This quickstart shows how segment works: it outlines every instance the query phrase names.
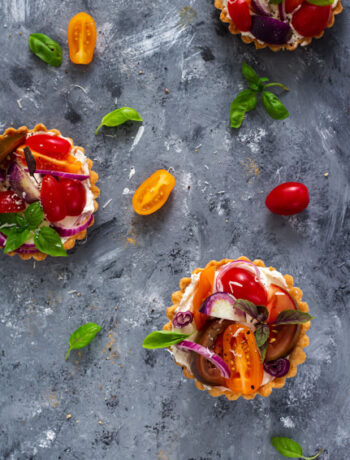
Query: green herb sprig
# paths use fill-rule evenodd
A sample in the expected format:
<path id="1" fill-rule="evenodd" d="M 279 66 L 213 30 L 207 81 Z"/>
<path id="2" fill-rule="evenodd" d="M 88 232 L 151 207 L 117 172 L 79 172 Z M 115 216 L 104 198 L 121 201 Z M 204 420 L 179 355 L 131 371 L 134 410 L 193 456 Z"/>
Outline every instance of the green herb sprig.
<path id="1" fill-rule="evenodd" d="M 44 219 L 44 215 L 41 204 L 38 201 L 28 206 L 23 213 L 4 213 L 0 214 L 0 232 L 7 236 L 4 253 L 8 253 L 16 250 L 29 239 L 33 237 L 35 246 L 41 252 L 53 256 L 67 256 L 67 253 L 58 234 L 53 228 L 46 226 L 40 226 Z"/>
<path id="2" fill-rule="evenodd" d="M 115 127 L 123 124 L 128 121 L 143 121 L 141 116 L 135 109 L 128 107 L 122 107 L 111 112 L 107 114 L 102 118 L 101 122 L 95 131 L 95 135 L 97 135 L 99 130 L 103 126 L 111 127 Z"/>
<path id="3" fill-rule="evenodd" d="M 147 349 L 152 349 L 163 348 L 171 346 L 181 342 L 190 336 L 192 334 L 187 334 L 169 331 L 162 330 L 160 331 L 155 331 L 149 334 L 144 340 L 142 346 Z"/>
<path id="4" fill-rule="evenodd" d="M 98 324 L 94 323 L 86 323 L 80 327 L 72 333 L 69 339 L 69 348 L 65 355 L 65 360 L 68 360 L 71 350 L 84 348 L 86 346 L 91 343 L 91 341 L 95 338 L 96 334 L 100 332 L 101 328 Z"/>
<path id="5" fill-rule="evenodd" d="M 29 42 L 29 47 L 34 54 L 43 61 L 52 66 L 59 67 L 62 62 L 62 49 L 60 45 L 45 34 L 38 33 L 34 33 L 29 36 L 28 44 Z"/>
<path id="6" fill-rule="evenodd" d="M 295 441 L 289 438 L 285 437 L 272 437 L 271 442 L 272 446 L 281 454 L 285 457 L 290 458 L 300 458 L 306 460 L 313 460 L 317 458 L 322 453 L 323 449 L 322 449 L 315 455 L 311 457 L 304 456 L 302 447 Z"/>
<path id="7" fill-rule="evenodd" d="M 289 116 L 289 112 L 277 96 L 273 93 L 266 90 L 266 88 L 276 86 L 280 87 L 286 91 L 290 90 L 282 84 L 276 82 L 266 83 L 270 80 L 266 77 L 259 77 L 253 68 L 244 62 L 242 64 L 242 74 L 249 84 L 249 89 L 245 89 L 236 96 L 231 105 L 230 112 L 230 117 L 231 127 L 238 128 L 241 126 L 247 112 L 252 111 L 256 107 L 258 100 L 258 94 L 261 94 L 261 99 L 266 111 L 270 117 L 277 120 L 281 120 L 286 118 Z"/>

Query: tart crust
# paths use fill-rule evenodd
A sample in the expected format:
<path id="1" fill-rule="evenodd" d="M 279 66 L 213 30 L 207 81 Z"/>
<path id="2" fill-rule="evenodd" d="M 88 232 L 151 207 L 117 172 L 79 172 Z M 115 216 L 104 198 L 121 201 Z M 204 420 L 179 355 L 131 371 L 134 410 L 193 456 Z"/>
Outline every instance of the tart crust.
<path id="1" fill-rule="evenodd" d="M 244 395 L 238 394 L 229 389 L 223 391 L 222 387 L 213 387 L 205 385 L 196 379 L 190 370 L 175 361 L 178 366 L 182 367 L 184 376 L 189 379 L 194 379 L 195 384 L 198 389 L 203 391 L 208 390 L 210 395 L 216 397 L 224 395 L 228 400 L 236 400 L 241 396 L 246 400 L 254 399 L 257 394 L 267 398 L 271 393 L 273 388 L 282 388 L 285 384 L 287 378 L 294 377 L 297 373 L 297 366 L 305 361 L 306 355 L 303 349 L 309 345 L 309 339 L 306 333 L 310 326 L 310 322 L 300 325 L 300 331 L 298 340 L 294 348 L 289 357 L 290 364 L 290 368 L 288 372 L 284 377 L 276 378 L 262 386 L 256 391 L 249 395 Z M 191 282 L 191 278 L 181 278 L 179 285 L 180 290 L 173 293 L 172 298 L 173 305 L 167 308 L 167 315 L 169 322 L 163 326 L 163 330 L 172 330 L 172 320 L 175 314 L 175 310 L 178 306 L 187 287 Z M 292 276 L 287 274 L 284 278 L 287 284 L 289 293 L 297 303 L 298 309 L 303 312 L 308 312 L 309 308 L 307 303 L 302 301 L 302 290 L 294 285 L 294 281 Z M 221 266 L 233 261 L 232 259 L 224 259 L 220 261 L 211 260 L 205 268 L 212 266 L 217 269 Z M 265 263 L 259 259 L 252 261 L 257 267 L 265 267 Z M 191 274 L 199 273 L 204 270 L 200 268 L 196 268 Z M 240 260 L 251 261 L 247 257 L 242 256 L 235 260 Z M 273 266 L 268 269 L 274 270 Z"/>
<path id="2" fill-rule="evenodd" d="M 51 132 L 57 135 L 62 136 L 61 132 L 56 129 L 47 129 L 45 125 L 40 123 L 36 125 L 33 129 L 28 129 L 25 125 L 17 129 L 13 128 L 8 128 L 0 137 L 0 142 L 4 139 L 9 138 L 17 134 L 27 135 L 29 133 L 40 132 Z M 93 195 L 94 208 L 94 212 L 96 212 L 98 208 L 98 204 L 96 200 L 100 193 L 100 189 L 96 185 L 98 178 L 98 174 L 92 170 L 93 162 L 88 157 L 87 162 L 89 170 L 90 180 L 90 189 Z M 24 260 L 28 260 L 32 258 L 38 261 L 45 260 L 48 255 L 39 251 L 32 253 L 24 254 L 20 254 L 14 251 L 7 254 L 11 256 L 17 255 Z M 81 240 L 85 238 L 87 233 L 86 229 L 81 232 L 71 237 L 64 243 L 64 249 L 69 250 L 75 246 L 76 240 Z M 66 138 L 71 141 L 73 149 L 75 147 L 85 153 L 85 148 L 78 146 L 74 146 L 74 141 L 70 138 Z M 94 216 L 89 226 L 90 228 L 94 223 Z"/>
<path id="3" fill-rule="evenodd" d="M 294 51 L 299 45 L 306 46 L 310 44 L 313 38 L 321 38 L 324 34 L 324 30 L 320 34 L 312 37 L 303 37 L 299 39 L 293 44 L 288 44 L 278 45 L 270 44 L 262 42 L 257 39 L 242 35 L 241 36 L 242 41 L 247 44 L 254 42 L 256 49 L 262 49 L 267 47 L 275 52 L 284 49 L 291 51 Z M 221 21 L 229 24 L 229 31 L 233 34 L 241 34 L 241 31 L 236 27 L 234 23 L 228 15 L 224 8 L 223 0 L 214 0 L 215 7 L 221 11 L 220 16 Z M 336 7 L 332 9 L 330 18 L 328 23 L 327 28 L 331 28 L 334 24 L 335 20 L 335 15 L 339 14 L 343 11 L 343 7 L 340 0 L 338 0 Z"/>

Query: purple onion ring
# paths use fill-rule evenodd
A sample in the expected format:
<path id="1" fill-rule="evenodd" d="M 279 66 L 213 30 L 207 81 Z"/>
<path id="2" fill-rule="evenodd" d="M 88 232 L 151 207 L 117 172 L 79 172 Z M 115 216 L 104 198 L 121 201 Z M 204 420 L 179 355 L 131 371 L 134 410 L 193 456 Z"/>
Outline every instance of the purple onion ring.
<path id="1" fill-rule="evenodd" d="M 266 372 L 274 377 L 282 377 L 288 373 L 290 367 L 290 363 L 288 359 L 282 358 L 277 359 L 277 360 L 269 362 L 264 362 L 263 367 Z"/>
<path id="2" fill-rule="evenodd" d="M 173 318 L 172 323 L 175 328 L 181 328 L 186 326 L 191 323 L 192 323 L 193 319 L 193 313 L 190 311 L 183 311 L 185 312 L 180 312 L 176 313 L 175 317 Z"/>

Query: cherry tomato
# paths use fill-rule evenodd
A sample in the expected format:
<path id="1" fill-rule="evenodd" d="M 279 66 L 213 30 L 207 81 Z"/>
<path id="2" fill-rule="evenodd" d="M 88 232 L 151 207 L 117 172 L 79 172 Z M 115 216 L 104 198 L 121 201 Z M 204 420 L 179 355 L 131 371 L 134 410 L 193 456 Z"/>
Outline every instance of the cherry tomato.
<path id="1" fill-rule="evenodd" d="M 60 183 L 66 205 L 67 215 L 72 216 L 77 216 L 81 214 L 86 204 L 86 191 L 84 185 L 78 180 L 65 179 L 61 179 Z"/>
<path id="2" fill-rule="evenodd" d="M 226 380 L 226 386 L 236 393 L 247 395 L 256 391 L 261 385 L 263 377 L 263 367 L 258 349 L 253 332 L 246 326 L 239 324 L 233 324 L 227 327 L 223 335 L 223 358 L 230 370 L 230 378 Z"/>
<path id="3" fill-rule="evenodd" d="M 135 212 L 141 215 L 148 215 L 153 213 L 160 209 L 164 205 L 176 183 L 175 177 L 165 170 L 158 170 L 142 183 L 135 192 L 132 202 L 133 208 Z"/>
<path id="4" fill-rule="evenodd" d="M 199 311 L 205 299 L 211 295 L 213 291 L 213 287 L 215 274 L 215 270 L 212 266 L 204 269 L 201 273 L 197 284 L 195 289 L 192 303 L 193 305 L 193 311 L 194 319 L 196 326 L 197 330 L 202 329 L 208 318 L 208 316 L 200 312 Z"/>
<path id="5" fill-rule="evenodd" d="M 22 211 L 26 208 L 25 201 L 20 197 L 13 191 L 1 191 L 0 194 L 0 213 L 9 213 Z"/>
<path id="6" fill-rule="evenodd" d="M 31 136 L 26 139 L 26 144 L 30 149 L 42 154 L 59 159 L 65 159 L 71 149 L 71 145 L 69 141 L 65 139 L 55 135 L 43 134 L 37 134 Z"/>
<path id="7" fill-rule="evenodd" d="M 41 193 L 40 198 L 43 208 L 43 210 L 46 215 L 47 219 L 51 222 L 56 222 L 61 220 L 65 218 L 67 214 L 66 202 L 64 197 L 63 188 L 60 182 L 59 182 L 52 176 L 48 175 L 43 178 L 41 185 Z"/>
<path id="8" fill-rule="evenodd" d="M 253 273 L 245 269 L 233 266 L 233 267 L 223 271 L 218 277 L 223 287 L 224 292 L 231 293 L 236 299 L 245 299 L 250 301 L 257 305 L 266 305 L 267 301 L 267 294 L 264 288 L 256 279 L 256 275 Z"/>
<path id="9" fill-rule="evenodd" d="M 293 215 L 302 212 L 309 205 L 309 193 L 307 188 L 304 184 L 297 182 L 287 182 L 281 184 L 276 187 L 267 195 L 265 203 L 268 209 L 272 212 L 281 215 Z"/>
<path id="10" fill-rule="evenodd" d="M 332 5 L 324 6 L 317 6 L 307 2 L 305 2 L 298 11 L 295 12 L 292 19 L 292 24 L 296 31 L 300 34 L 305 37 L 312 37 L 321 34 L 323 30 L 327 27 L 331 13 Z"/>
<path id="11" fill-rule="evenodd" d="M 220 373 L 217 367 L 204 357 L 194 352 L 193 355 L 191 366 L 192 371 L 196 378 L 203 383 L 211 385 L 225 385 L 225 378 Z M 210 321 L 202 332 L 198 343 L 212 351 L 214 348 L 216 353 L 223 357 L 223 336 L 222 334 L 227 327 L 232 323 L 227 320 L 213 320 L 215 321 Z M 221 348 L 217 351 L 218 346 L 217 342 L 221 343 Z"/>
<path id="12" fill-rule="evenodd" d="M 76 64 L 88 64 L 92 61 L 95 47 L 97 34 L 96 31 L 96 25 L 94 19 L 88 14 L 84 12 L 80 12 L 71 19 L 68 26 L 68 41 L 70 57 L 71 61 Z"/>
<path id="13" fill-rule="evenodd" d="M 269 339 L 265 361 L 273 361 L 279 358 L 287 356 L 294 347 L 298 339 L 299 335 L 300 327 L 299 325 L 291 324 L 292 325 L 271 326 Z"/>
<path id="14" fill-rule="evenodd" d="M 296 8 L 302 4 L 304 0 L 285 0 L 285 7 L 286 13 L 292 13 Z"/>
<path id="15" fill-rule="evenodd" d="M 229 0 L 227 6 L 229 15 L 237 28 L 241 31 L 248 32 L 251 28 L 251 23 L 252 25 L 250 10 L 249 5 L 251 3 L 246 0 Z"/>
<path id="16" fill-rule="evenodd" d="M 296 304 L 295 302 L 288 292 L 283 289 L 277 285 L 271 284 L 269 288 L 268 295 L 268 301 L 266 305 L 269 312 L 269 316 L 268 321 L 269 323 L 273 323 L 281 312 L 285 310 L 296 310 Z"/>

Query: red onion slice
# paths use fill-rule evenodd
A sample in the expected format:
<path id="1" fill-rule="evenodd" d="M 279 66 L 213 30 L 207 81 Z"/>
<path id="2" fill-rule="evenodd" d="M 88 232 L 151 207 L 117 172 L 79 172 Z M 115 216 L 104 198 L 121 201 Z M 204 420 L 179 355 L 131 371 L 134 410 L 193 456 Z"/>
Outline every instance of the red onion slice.
<path id="1" fill-rule="evenodd" d="M 225 291 L 224 290 L 223 285 L 221 281 L 221 277 L 228 271 L 231 269 L 233 265 L 237 267 L 239 267 L 239 265 L 243 265 L 239 268 L 242 268 L 254 273 L 256 276 L 256 281 L 260 281 L 260 273 L 258 268 L 256 265 L 249 261 L 241 260 L 234 260 L 226 265 L 221 269 L 220 270 L 216 280 L 216 291 L 221 292 Z"/>
<path id="2" fill-rule="evenodd" d="M 172 323 L 175 328 L 182 328 L 186 326 L 191 323 L 192 323 L 194 317 L 192 312 L 190 311 L 183 311 L 185 312 L 180 312 L 176 313 L 175 317 L 173 318 Z"/>
<path id="3" fill-rule="evenodd" d="M 221 374 L 225 378 L 230 378 L 230 371 L 227 365 L 223 359 L 219 356 L 207 348 L 201 345 L 189 340 L 185 340 L 176 345 L 176 346 L 181 349 L 188 351 L 192 351 L 201 355 L 207 359 L 216 367 L 217 367 Z"/>
<path id="4" fill-rule="evenodd" d="M 23 245 L 16 249 L 14 252 L 22 254 L 39 252 L 38 251 L 34 244 L 23 244 Z M 1 233 L 0 234 L 0 247 L 4 247 L 6 243 L 6 236 Z"/>
<path id="5" fill-rule="evenodd" d="M 265 371 L 269 374 L 275 377 L 282 377 L 288 373 L 290 366 L 290 361 L 287 359 L 281 358 L 277 359 L 277 360 L 269 362 L 264 362 L 263 366 Z"/>
<path id="6" fill-rule="evenodd" d="M 264 3 L 264 1 L 262 0 L 252 0 L 251 5 L 254 12 L 260 15 L 265 16 L 271 16 L 271 14 L 270 12 Z"/>
<path id="7" fill-rule="evenodd" d="M 46 175 L 50 175 L 64 178 L 69 179 L 74 179 L 82 181 L 88 179 L 89 179 L 89 175 L 78 174 L 65 172 L 60 171 L 44 170 L 40 170 L 38 169 L 34 172 L 37 174 Z M 25 169 L 26 172 L 29 169 Z"/>
<path id="8" fill-rule="evenodd" d="M 83 223 L 77 226 L 69 228 L 61 227 L 57 225 L 53 226 L 53 227 L 57 232 L 60 236 L 65 237 L 73 236 L 83 231 L 88 228 L 88 227 L 91 223 L 93 219 L 93 215 L 91 214 L 90 214 L 89 218 Z"/>
<path id="9" fill-rule="evenodd" d="M 0 247 L 4 247 L 6 243 L 6 236 L 4 234 L 0 233 Z"/>
<path id="10" fill-rule="evenodd" d="M 208 297 L 204 302 L 199 311 L 204 314 L 208 315 L 208 316 L 236 321 L 241 321 L 246 318 L 245 313 L 235 308 L 234 309 L 235 298 L 231 294 L 224 292 L 217 292 Z"/>

